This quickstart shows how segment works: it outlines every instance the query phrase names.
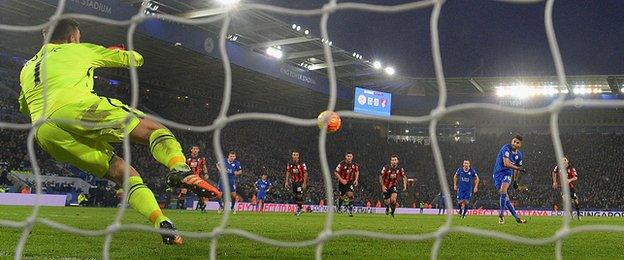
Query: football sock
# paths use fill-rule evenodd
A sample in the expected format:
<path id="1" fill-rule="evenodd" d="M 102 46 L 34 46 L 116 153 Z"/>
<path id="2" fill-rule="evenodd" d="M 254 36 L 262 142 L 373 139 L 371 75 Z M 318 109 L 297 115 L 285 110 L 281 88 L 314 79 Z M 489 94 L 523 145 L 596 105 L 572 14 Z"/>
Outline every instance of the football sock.
<path id="1" fill-rule="evenodd" d="M 509 199 L 507 199 L 506 202 L 506 206 L 509 211 L 510 211 L 514 218 L 518 219 L 518 216 L 515 209 L 513 205 Z"/>
<path id="2" fill-rule="evenodd" d="M 149 148 L 152 155 L 157 161 L 167 167 L 171 171 L 175 170 L 182 171 L 190 171 L 189 167 L 186 163 L 186 159 L 184 155 L 180 144 L 172 133 L 167 129 L 156 129 L 149 137 Z"/>
<path id="3" fill-rule="evenodd" d="M 138 176 L 130 176 L 128 182 L 130 187 L 128 195 L 128 203 L 136 210 L 141 214 L 147 218 L 155 227 L 159 227 L 159 223 L 166 220 L 170 220 L 162 212 L 156 200 L 154 195 L 150 189 L 144 184 L 142 179 Z"/>
<path id="4" fill-rule="evenodd" d="M 501 195 L 500 193 L 499 201 L 500 207 L 499 216 L 504 216 L 506 205 L 507 199 L 507 195 L 506 193 L 502 193 Z"/>

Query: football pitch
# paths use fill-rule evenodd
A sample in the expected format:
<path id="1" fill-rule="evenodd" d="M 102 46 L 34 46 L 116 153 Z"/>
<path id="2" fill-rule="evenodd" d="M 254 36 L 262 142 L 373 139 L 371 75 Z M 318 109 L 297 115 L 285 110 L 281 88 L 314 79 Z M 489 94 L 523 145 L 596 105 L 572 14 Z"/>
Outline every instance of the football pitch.
<path id="1" fill-rule="evenodd" d="M 448 234 L 442 243 L 439 259 L 552 259 L 556 256 L 554 243 L 546 245 L 525 245 L 491 238 L 456 232 Z M 136 231 L 123 231 L 114 235 L 110 250 L 111 259 L 208 259 L 210 251 L 210 240 L 186 238 L 183 246 L 163 246 L 159 234 Z M 350 236 L 333 238 L 326 243 L 323 249 L 323 257 L 330 259 L 428 259 L 434 240 L 418 241 L 399 241 Z M 230 217 L 227 227 L 241 229 L 270 238 L 283 241 L 301 241 L 314 239 L 322 231 L 325 219 L 325 214 L 304 214 L 298 219 L 291 214 L 279 213 L 252 213 L 242 212 Z M 23 256 L 26 259 L 101 259 L 104 237 L 86 237 L 62 232 L 37 222 L 27 241 Z M 367 215 L 354 216 L 336 215 L 333 224 L 333 230 L 354 229 L 395 234 L 419 234 L 433 232 L 444 223 L 445 217 L 433 215 L 399 215 L 394 219 L 384 215 Z M 624 254 L 624 233 L 608 232 L 575 233 L 564 240 L 563 255 L 565 259 L 620 259 Z M 218 240 L 217 258 L 234 258 L 309 259 L 314 258 L 316 247 L 294 248 L 280 248 L 233 235 L 224 235 Z M 552 217 L 528 217 L 528 224 L 517 224 L 509 217 L 506 224 L 499 225 L 495 216 L 473 216 L 463 220 L 454 215 L 453 226 L 462 226 L 502 232 L 530 238 L 543 238 L 551 236 L 560 226 L 563 219 Z M 102 230 L 114 220 L 117 210 L 112 208 L 65 208 L 43 207 L 39 216 L 81 229 Z M 218 225 L 221 217 L 214 212 L 203 213 L 191 211 L 165 210 L 166 214 L 175 222 L 180 231 L 209 232 Z M 12 258 L 22 230 L 0 226 L 0 259 Z M 31 207 L 1 206 L 0 220 L 22 221 L 31 213 Z M 573 220 L 571 226 L 602 224 L 624 225 L 622 218 L 596 217 L 585 217 L 581 221 Z M 123 219 L 123 224 L 148 224 L 135 210 L 129 209 Z"/>

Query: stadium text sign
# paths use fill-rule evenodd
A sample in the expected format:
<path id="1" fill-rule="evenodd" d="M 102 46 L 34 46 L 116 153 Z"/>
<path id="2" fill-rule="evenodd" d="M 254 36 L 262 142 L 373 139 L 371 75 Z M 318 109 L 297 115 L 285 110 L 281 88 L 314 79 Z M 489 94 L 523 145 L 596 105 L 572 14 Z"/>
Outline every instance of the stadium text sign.
<path id="1" fill-rule="evenodd" d="M 388 93 L 377 91 L 356 87 L 354 97 L 354 110 L 355 112 L 368 114 L 387 117 L 391 116 L 391 107 L 392 95 Z"/>

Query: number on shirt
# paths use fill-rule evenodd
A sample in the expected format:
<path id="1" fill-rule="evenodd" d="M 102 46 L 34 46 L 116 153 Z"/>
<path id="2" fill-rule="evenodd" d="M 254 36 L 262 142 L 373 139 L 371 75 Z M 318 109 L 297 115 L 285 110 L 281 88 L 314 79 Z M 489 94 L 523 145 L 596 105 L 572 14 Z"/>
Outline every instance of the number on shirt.
<path id="1" fill-rule="evenodd" d="M 41 83 L 40 76 L 40 69 L 41 61 L 38 61 L 35 66 L 34 71 L 34 82 L 35 86 L 37 86 Z"/>

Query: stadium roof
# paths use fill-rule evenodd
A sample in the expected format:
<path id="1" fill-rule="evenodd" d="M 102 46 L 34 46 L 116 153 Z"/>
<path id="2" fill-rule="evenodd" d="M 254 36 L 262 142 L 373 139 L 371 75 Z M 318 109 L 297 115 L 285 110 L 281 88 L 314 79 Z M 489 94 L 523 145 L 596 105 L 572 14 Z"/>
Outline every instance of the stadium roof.
<path id="1" fill-rule="evenodd" d="M 320 37 L 320 32 L 311 32 L 306 28 L 284 22 L 273 15 L 265 12 L 252 10 L 238 11 L 232 18 L 230 25 L 229 34 L 236 37 L 236 43 L 264 54 L 266 48 L 279 45 L 284 54 L 283 61 L 325 75 L 327 66 L 323 51 L 323 44 L 329 44 L 331 39 L 325 40 Z M 378 77 L 389 78 L 382 71 L 374 69 L 373 62 L 355 56 L 362 54 L 352 50 L 347 50 L 331 44 L 334 64 L 339 84 L 347 86 L 352 84 L 353 77 L 364 75 L 373 75 Z M 190 19 L 206 17 L 214 15 L 213 9 L 215 1 L 192 1 L 170 0 L 153 1 L 161 6 L 157 11 Z M 217 34 L 221 28 L 221 22 L 197 26 L 203 29 Z M 141 4 L 142 0 L 126 0 L 124 1 L 137 6 Z"/>

